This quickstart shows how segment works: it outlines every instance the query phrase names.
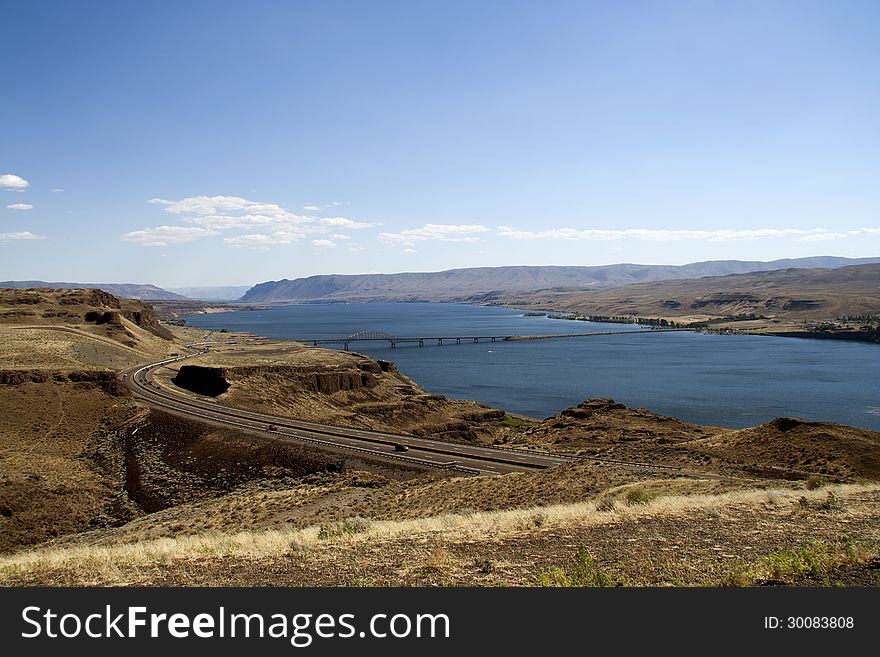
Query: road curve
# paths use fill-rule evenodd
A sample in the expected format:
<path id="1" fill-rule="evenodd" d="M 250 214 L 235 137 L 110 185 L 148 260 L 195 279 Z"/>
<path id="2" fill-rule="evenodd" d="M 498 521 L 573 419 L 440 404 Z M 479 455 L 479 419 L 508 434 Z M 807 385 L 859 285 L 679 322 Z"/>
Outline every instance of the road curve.
<path id="1" fill-rule="evenodd" d="M 173 363 L 203 355 L 205 350 L 195 354 L 179 356 L 132 368 L 121 373 L 120 377 L 136 399 L 152 407 L 201 421 L 263 432 L 273 439 L 289 442 L 316 444 L 391 460 L 471 474 L 490 475 L 514 472 L 533 471 L 571 462 L 575 458 L 551 454 L 456 444 L 411 436 L 330 426 L 233 408 L 213 401 L 197 399 L 162 386 L 152 380 L 150 372 Z M 409 449 L 404 454 L 395 450 L 397 444 L 406 445 Z M 269 430 L 270 425 L 278 426 L 278 430 Z"/>

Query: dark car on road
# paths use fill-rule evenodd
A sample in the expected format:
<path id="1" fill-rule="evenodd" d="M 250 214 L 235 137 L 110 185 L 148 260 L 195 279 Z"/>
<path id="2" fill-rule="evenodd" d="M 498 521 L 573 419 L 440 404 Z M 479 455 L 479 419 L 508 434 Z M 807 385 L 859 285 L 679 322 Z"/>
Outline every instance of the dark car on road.
<path id="1" fill-rule="evenodd" d="M 398 452 L 406 452 L 410 449 L 409 448 L 408 446 L 400 443 L 395 443 L 394 446 L 394 450 Z"/>

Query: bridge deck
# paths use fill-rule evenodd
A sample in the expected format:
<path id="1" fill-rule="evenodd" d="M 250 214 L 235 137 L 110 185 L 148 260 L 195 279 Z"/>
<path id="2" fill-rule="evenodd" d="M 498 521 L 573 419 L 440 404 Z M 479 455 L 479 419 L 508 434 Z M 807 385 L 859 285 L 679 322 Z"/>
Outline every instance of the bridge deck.
<path id="1" fill-rule="evenodd" d="M 343 344 L 347 350 L 349 344 L 359 341 L 382 341 L 390 343 L 393 348 L 399 343 L 417 343 L 422 347 L 426 341 L 434 341 L 441 346 L 445 341 L 459 344 L 463 341 L 476 343 L 481 342 L 542 340 L 613 335 L 689 331 L 693 329 L 661 329 L 643 329 L 580 333 L 525 336 L 513 335 L 496 336 L 488 335 L 454 336 L 397 337 L 386 334 L 375 333 L 368 335 L 364 333 L 342 338 L 300 338 L 295 341 L 314 345 L 325 344 Z"/>

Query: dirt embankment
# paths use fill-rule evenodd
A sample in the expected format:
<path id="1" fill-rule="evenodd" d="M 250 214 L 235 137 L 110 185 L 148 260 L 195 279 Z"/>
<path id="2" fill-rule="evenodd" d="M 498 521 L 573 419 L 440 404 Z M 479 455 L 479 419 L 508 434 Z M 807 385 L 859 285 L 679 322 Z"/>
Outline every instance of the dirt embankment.
<path id="1" fill-rule="evenodd" d="M 183 364 L 156 373 L 165 383 L 200 395 L 209 396 L 227 405 L 304 420 L 346 427 L 405 433 L 456 442 L 490 443 L 499 439 L 505 412 L 471 401 L 459 401 L 428 393 L 398 371 L 394 364 L 383 360 L 377 361 L 356 353 L 312 348 L 292 343 L 268 343 L 245 349 L 216 347 L 215 352 L 192 363 Z"/>
<path id="2" fill-rule="evenodd" d="M 79 387 L 85 387 L 89 384 L 115 397 L 129 397 L 130 393 L 119 379 L 116 370 L 61 370 L 49 371 L 35 367 L 34 369 L 0 369 L 0 385 L 19 385 L 25 383 L 66 382 L 84 384 Z"/>
<path id="3" fill-rule="evenodd" d="M 208 426 L 160 412 L 141 409 L 128 399 L 109 396 L 94 381 L 53 381 L 0 386 L 0 553 L 87 531 L 105 531 L 169 508 L 230 495 L 253 484 L 288 489 L 304 478 L 319 476 L 343 476 L 352 471 L 372 471 L 380 482 L 425 475 L 423 469 L 371 460 L 351 453 L 316 450 L 310 446 L 284 443 L 256 434 Z M 235 513 L 214 517 L 212 527 L 220 530 L 234 520 Z"/>
<path id="4" fill-rule="evenodd" d="M 526 426 L 511 434 L 509 443 L 526 448 L 537 446 L 547 450 L 574 453 L 586 456 L 644 462 L 718 474 L 764 479 L 805 480 L 848 482 L 867 480 L 880 482 L 880 433 L 839 424 L 807 421 L 794 418 L 779 418 L 751 428 L 736 430 L 696 425 L 641 409 L 631 409 L 610 399 L 591 399 L 542 422 Z"/>

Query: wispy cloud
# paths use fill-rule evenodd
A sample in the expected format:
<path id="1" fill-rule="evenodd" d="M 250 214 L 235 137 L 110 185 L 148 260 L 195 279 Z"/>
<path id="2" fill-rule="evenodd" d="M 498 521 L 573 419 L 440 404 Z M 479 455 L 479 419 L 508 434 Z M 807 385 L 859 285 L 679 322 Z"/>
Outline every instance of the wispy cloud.
<path id="1" fill-rule="evenodd" d="M 532 231 L 516 230 L 506 226 L 499 226 L 497 232 L 498 236 L 519 240 L 556 239 L 575 241 L 610 241 L 630 239 L 659 242 L 669 242 L 687 240 L 698 240 L 714 242 L 790 238 L 800 241 L 822 241 L 838 239 L 874 231 L 874 229 L 861 229 L 845 232 L 833 231 L 823 228 L 800 229 L 796 228 L 727 229 L 705 230 L 685 230 L 629 229 L 585 229 L 561 228 L 542 231 Z"/>
<path id="2" fill-rule="evenodd" d="M 29 182 L 18 175 L 12 174 L 2 174 L 0 177 L 0 189 L 4 189 L 16 191 L 23 191 L 29 187 Z"/>
<path id="3" fill-rule="evenodd" d="M 218 234 L 213 230 L 208 228 L 189 226 L 172 226 L 165 225 L 157 227 L 127 233 L 122 236 L 123 241 L 136 243 L 146 246 L 154 246 L 161 247 L 176 244 L 190 242 L 199 238 Z"/>
<path id="4" fill-rule="evenodd" d="M 289 244 L 304 237 L 303 233 L 288 231 L 278 231 L 270 234 L 258 233 L 253 233 L 224 238 L 224 243 L 232 247 L 259 248 L 264 249 L 274 245 L 284 245 Z"/>
<path id="5" fill-rule="evenodd" d="M 30 204 L 22 203 L 17 203 L 16 204 L 12 204 L 5 206 L 9 209 L 18 210 L 31 210 L 34 206 Z"/>
<path id="6" fill-rule="evenodd" d="M 425 224 L 422 228 L 408 229 L 396 233 L 386 232 L 380 233 L 379 239 L 385 243 L 406 246 L 412 246 L 418 243 L 431 240 L 435 241 L 458 242 L 473 242 L 481 240 L 476 234 L 490 232 L 487 227 L 477 224 Z"/>
<path id="7" fill-rule="evenodd" d="M 323 250 L 327 250 L 332 249 L 337 247 L 337 245 L 334 241 L 327 239 L 321 239 L 312 241 L 312 246 L 318 249 Z"/>
<path id="8" fill-rule="evenodd" d="M 337 228 L 358 229 L 364 229 L 373 227 L 377 225 L 373 223 L 361 222 L 354 221 L 350 219 L 342 217 L 331 217 L 318 220 L 319 225 Z"/>
<path id="9" fill-rule="evenodd" d="M 37 235 L 29 231 L 22 231 L 18 232 L 8 232 L 0 233 L 0 242 L 19 240 L 41 240 L 46 238 L 43 236 Z"/>
<path id="10" fill-rule="evenodd" d="M 345 203 L 338 201 L 334 201 L 322 206 L 314 203 L 310 203 L 302 207 L 304 210 L 312 212 L 319 212 L 325 210 L 329 208 L 334 208 L 339 207 L 345 204 Z"/>
<path id="11" fill-rule="evenodd" d="M 175 200 L 152 198 L 149 203 L 163 206 L 164 211 L 176 216 L 188 226 L 162 226 L 126 234 L 123 239 L 140 242 L 146 246 L 184 242 L 225 232 L 244 232 L 223 238 L 224 245 L 232 247 L 265 248 L 271 246 L 289 244 L 310 235 L 328 234 L 341 229 L 354 230 L 370 228 L 377 224 L 360 222 L 344 217 L 317 218 L 312 216 L 294 213 L 278 204 L 250 200 L 241 197 L 223 196 L 196 196 Z M 193 226 L 204 230 L 192 230 Z"/>
<path id="12" fill-rule="evenodd" d="M 66 191 L 62 188 L 52 188 L 50 191 L 53 193 L 60 193 Z"/>

